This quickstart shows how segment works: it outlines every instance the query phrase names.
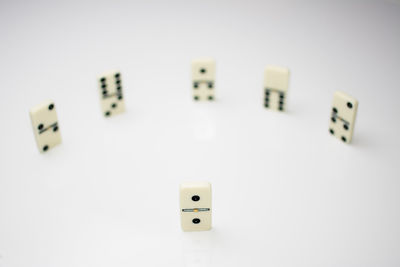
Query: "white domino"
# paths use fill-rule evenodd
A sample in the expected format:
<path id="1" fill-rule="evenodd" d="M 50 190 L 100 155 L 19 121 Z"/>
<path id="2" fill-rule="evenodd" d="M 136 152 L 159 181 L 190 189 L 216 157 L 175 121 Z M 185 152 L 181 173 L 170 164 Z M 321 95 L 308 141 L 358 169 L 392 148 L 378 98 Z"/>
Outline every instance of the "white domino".
<path id="1" fill-rule="evenodd" d="M 32 124 L 34 134 L 39 151 L 43 153 L 47 151 L 57 145 L 61 143 L 61 135 L 59 130 L 59 126 L 57 116 L 56 109 L 53 101 L 48 100 L 34 107 L 30 111 L 30 116 Z"/>
<path id="2" fill-rule="evenodd" d="M 289 81 L 289 69 L 281 67 L 268 65 L 265 69 L 264 74 L 264 106 L 273 110 L 283 111 L 285 110 L 287 94 Z"/>
<path id="3" fill-rule="evenodd" d="M 211 101 L 215 99 L 215 60 L 211 58 L 206 58 L 200 59 L 193 60 L 191 65 L 192 71 L 192 81 L 193 99 L 197 101 Z"/>
<path id="4" fill-rule="evenodd" d="M 184 231 L 203 231 L 211 229 L 211 184 L 207 182 L 188 182 L 186 183 L 182 183 L 180 187 L 180 202 L 181 222 L 181 226 Z"/>
<path id="5" fill-rule="evenodd" d="M 125 111 L 125 105 L 123 95 L 123 91 L 122 84 L 121 75 L 119 71 L 112 71 L 101 74 L 103 75 L 98 76 L 98 81 L 100 96 L 101 108 L 104 116 L 108 117 L 119 114 Z"/>
<path id="6" fill-rule="evenodd" d="M 331 114 L 330 123 L 329 129 L 330 133 L 346 143 L 350 143 L 352 139 L 357 112 L 358 106 L 358 101 L 353 97 L 341 91 L 334 92 Z"/>

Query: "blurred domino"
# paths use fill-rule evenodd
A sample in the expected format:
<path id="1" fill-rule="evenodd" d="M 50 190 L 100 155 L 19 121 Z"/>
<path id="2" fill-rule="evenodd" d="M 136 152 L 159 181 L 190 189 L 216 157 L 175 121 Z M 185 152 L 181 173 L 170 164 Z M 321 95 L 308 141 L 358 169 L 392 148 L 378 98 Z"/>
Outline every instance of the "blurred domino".
<path id="1" fill-rule="evenodd" d="M 57 145 L 61 143 L 61 135 L 59 129 L 58 121 L 55 106 L 53 101 L 48 100 L 34 107 L 30 111 L 30 116 L 33 129 L 37 145 L 40 152 L 43 153 L 47 151 Z"/>
<path id="2" fill-rule="evenodd" d="M 286 103 L 286 97 L 288 89 L 289 75 L 289 69 L 281 67 L 275 66 L 267 66 L 264 72 L 264 106 L 271 109 L 275 110 L 284 111 Z"/>
<path id="3" fill-rule="evenodd" d="M 334 92 L 334 96 L 331 113 L 331 117 L 329 129 L 330 133 L 340 139 L 346 143 L 351 143 L 354 127 L 358 106 L 358 101 L 354 98 L 341 91 Z"/>
<path id="4" fill-rule="evenodd" d="M 211 184 L 207 182 L 190 182 L 181 184 L 180 189 L 180 199 L 181 221 L 181 226 L 184 231 L 203 231 L 211 229 Z"/>
<path id="5" fill-rule="evenodd" d="M 125 105 L 123 97 L 121 75 L 119 71 L 111 71 L 102 74 L 98 78 L 98 80 L 100 95 L 101 106 L 104 116 L 108 117 L 119 114 L 125 111 Z"/>
<path id="6" fill-rule="evenodd" d="M 192 77 L 193 95 L 193 99 L 197 101 L 211 101 L 215 99 L 215 60 L 210 58 L 205 58 L 203 59 L 199 59 L 193 60 L 191 65 L 192 69 Z"/>

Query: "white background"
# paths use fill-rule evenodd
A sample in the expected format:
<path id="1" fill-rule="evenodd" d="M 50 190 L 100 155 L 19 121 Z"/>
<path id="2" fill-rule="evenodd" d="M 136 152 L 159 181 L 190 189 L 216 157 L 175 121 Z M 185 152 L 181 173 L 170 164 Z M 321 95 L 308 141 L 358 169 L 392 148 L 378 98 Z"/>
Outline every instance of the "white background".
<path id="1" fill-rule="evenodd" d="M 369 1 L 138 1 L 21 2 L 0 1 L 0 118 L 1 122 L 0 159 L 0 267 L 35 266 L 41 267 L 102 266 L 241 266 L 400 266 L 400 189 L 399 142 L 400 8 L 399 2 Z M 178 187 L 182 181 L 205 180 L 213 184 L 213 230 L 208 232 L 185 233 L 180 230 Z M 29 108 L 49 98 L 56 102 L 63 143 L 43 156 L 37 150 L 28 114 Z M 347 145 L 329 135 L 328 128 L 332 97 L 335 90 L 342 90 L 356 97 L 360 102 L 353 144 Z M 277 113 L 263 108 L 263 70 L 268 63 L 290 67 L 291 73 L 287 113 Z M 101 115 L 96 78 L 99 73 L 116 68 L 121 69 L 127 112 L 107 120 Z M 209 55 L 217 60 L 216 102 L 208 104 L 195 103 L 191 100 L 190 59 Z"/>

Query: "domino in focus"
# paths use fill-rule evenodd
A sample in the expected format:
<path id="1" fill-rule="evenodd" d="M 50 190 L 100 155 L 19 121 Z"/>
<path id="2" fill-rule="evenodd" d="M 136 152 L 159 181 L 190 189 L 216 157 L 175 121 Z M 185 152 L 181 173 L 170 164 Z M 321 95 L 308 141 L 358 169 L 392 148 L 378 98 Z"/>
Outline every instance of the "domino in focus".
<path id="1" fill-rule="evenodd" d="M 60 135 L 58 120 L 55 106 L 53 101 L 48 100 L 30 109 L 30 116 L 34 134 L 38 148 L 41 153 L 47 152 L 48 150 L 61 143 L 61 133 Z"/>
<path id="2" fill-rule="evenodd" d="M 192 71 L 192 79 L 193 99 L 197 101 L 211 101 L 215 99 L 215 60 L 210 58 L 206 58 L 200 59 L 193 60 L 191 65 Z"/>
<path id="3" fill-rule="evenodd" d="M 203 231 L 211 229 L 211 184 L 207 182 L 188 182 L 180 184 L 180 200 L 181 222 L 181 226 L 183 231 Z"/>
<path id="4" fill-rule="evenodd" d="M 125 105 L 123 96 L 122 87 L 121 75 L 119 71 L 111 71 L 102 74 L 98 78 L 98 82 L 100 94 L 100 99 L 102 112 L 105 117 L 110 117 L 121 113 L 125 111 Z"/>
<path id="5" fill-rule="evenodd" d="M 289 69 L 281 67 L 268 65 L 265 69 L 264 74 L 264 107 L 274 110 L 284 111 L 285 110 L 289 79 Z"/>
<path id="6" fill-rule="evenodd" d="M 329 132 L 341 140 L 346 143 L 350 143 L 352 139 L 354 128 L 355 121 L 357 113 L 358 106 L 358 102 L 355 98 L 341 91 L 338 91 L 334 93 L 333 103 L 332 106 L 330 123 L 329 128 Z"/>

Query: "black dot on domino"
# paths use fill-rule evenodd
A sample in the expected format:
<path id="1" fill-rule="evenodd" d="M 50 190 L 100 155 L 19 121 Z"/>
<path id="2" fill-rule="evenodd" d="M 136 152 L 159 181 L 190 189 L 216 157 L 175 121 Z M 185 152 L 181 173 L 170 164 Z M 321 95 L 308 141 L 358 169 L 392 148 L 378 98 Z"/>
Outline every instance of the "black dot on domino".
<path id="1" fill-rule="evenodd" d="M 53 128 L 53 132 L 57 132 L 58 130 L 58 126 L 54 126 Z"/>
<path id="2" fill-rule="evenodd" d="M 329 129 L 329 131 L 333 136 L 334 134 L 334 130 L 333 129 Z"/>
<path id="3" fill-rule="evenodd" d="M 114 109 L 118 106 L 116 105 L 118 104 L 114 103 L 110 106 Z"/>
<path id="4" fill-rule="evenodd" d="M 344 143 L 345 142 L 347 141 L 346 137 L 342 136 L 341 139 Z"/>
<path id="5" fill-rule="evenodd" d="M 199 218 L 195 218 L 191 221 L 195 224 L 199 224 L 200 223 L 200 219 Z"/>
<path id="6" fill-rule="evenodd" d="M 47 151 L 49 149 L 48 145 L 46 145 L 43 147 L 43 151 Z"/>
<path id="7" fill-rule="evenodd" d="M 111 115 L 111 113 L 112 112 L 109 111 L 105 112 L 105 116 L 107 116 L 107 117 Z"/>
<path id="8" fill-rule="evenodd" d="M 349 102 L 348 101 L 347 106 L 348 108 L 352 109 L 353 108 L 353 104 Z"/>
<path id="9" fill-rule="evenodd" d="M 123 98 L 122 94 L 121 96 L 120 94 L 118 97 L 118 100 L 122 100 Z"/>
<path id="10" fill-rule="evenodd" d="M 120 77 L 120 73 L 116 73 L 115 76 L 115 78 L 119 78 Z"/>
<path id="11" fill-rule="evenodd" d="M 331 121 L 335 123 L 336 122 L 336 118 L 334 116 L 333 118 L 332 116 Z"/>
<path id="12" fill-rule="evenodd" d="M 103 77 L 99 80 L 103 83 L 107 80 L 105 79 L 107 78 Z"/>
<path id="13" fill-rule="evenodd" d="M 38 126 L 38 130 L 42 130 L 44 126 L 43 124 L 39 124 Z"/>
<path id="14" fill-rule="evenodd" d="M 335 107 L 331 110 L 335 113 L 337 113 L 337 109 Z"/>
<path id="15" fill-rule="evenodd" d="M 199 100 L 199 97 L 198 96 L 194 96 L 194 100 L 197 100 L 195 101 Z"/>
<path id="16" fill-rule="evenodd" d="M 345 130 L 348 130 L 349 128 L 347 124 L 344 124 L 343 127 Z"/>
<path id="17" fill-rule="evenodd" d="M 213 84 L 212 83 L 208 83 L 208 88 L 211 89 L 213 88 Z"/>
<path id="18" fill-rule="evenodd" d="M 204 74 L 205 72 L 206 74 L 206 69 L 205 68 L 201 68 L 200 71 L 200 73 Z"/>
<path id="19" fill-rule="evenodd" d="M 198 83 L 194 83 L 194 86 L 193 86 L 196 90 L 198 87 Z"/>
<path id="20" fill-rule="evenodd" d="M 192 196 L 192 201 L 199 201 L 200 199 L 201 198 L 197 195 L 193 195 L 195 196 Z"/>
<path id="21" fill-rule="evenodd" d="M 213 96 L 208 96 L 208 100 L 212 101 L 214 99 Z"/>
<path id="22" fill-rule="evenodd" d="M 54 106 L 54 104 L 50 104 L 48 107 L 49 110 L 53 110 Z"/>

